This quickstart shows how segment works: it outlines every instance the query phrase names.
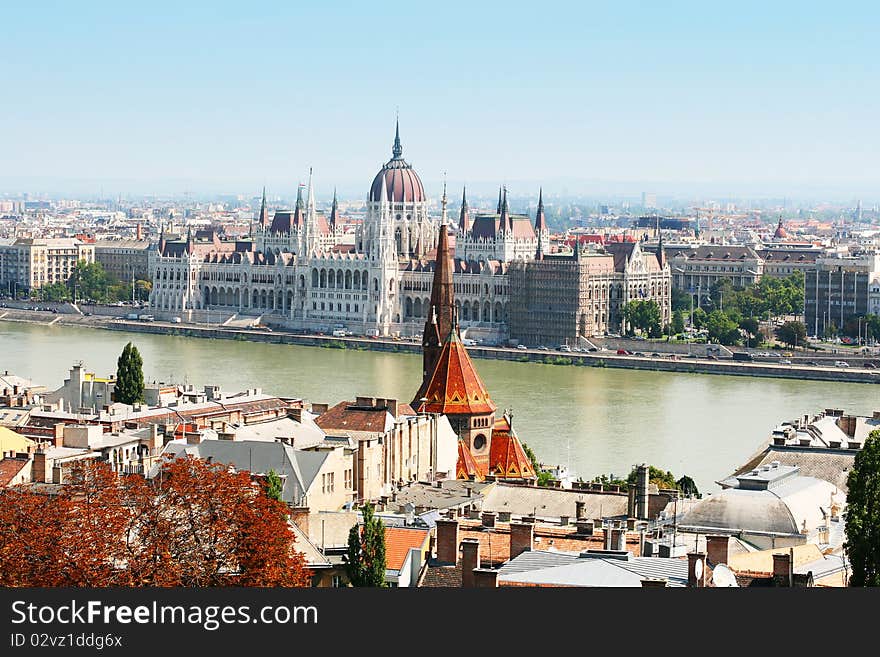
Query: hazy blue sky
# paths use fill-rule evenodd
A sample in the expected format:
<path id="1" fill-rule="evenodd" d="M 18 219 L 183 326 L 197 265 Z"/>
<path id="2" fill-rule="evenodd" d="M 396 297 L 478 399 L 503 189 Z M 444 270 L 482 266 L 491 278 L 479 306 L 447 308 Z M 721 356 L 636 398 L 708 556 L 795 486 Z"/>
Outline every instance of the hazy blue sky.
<path id="1" fill-rule="evenodd" d="M 395 109 L 399 106 L 404 152 L 430 187 L 448 170 L 450 185 L 507 182 L 561 189 L 642 189 L 647 183 L 662 191 L 691 186 L 732 190 L 760 188 L 783 195 L 824 188 L 875 196 L 880 180 L 878 9 L 876 3 L 740 2 L 503 2 L 210 2 L 41 2 L 34 0 L 0 5 L 0 191 L 105 185 L 108 190 L 177 191 L 188 189 L 251 191 L 266 183 L 278 193 L 290 193 L 313 165 L 319 193 L 335 185 L 365 194 L 374 172 L 390 155 Z"/>

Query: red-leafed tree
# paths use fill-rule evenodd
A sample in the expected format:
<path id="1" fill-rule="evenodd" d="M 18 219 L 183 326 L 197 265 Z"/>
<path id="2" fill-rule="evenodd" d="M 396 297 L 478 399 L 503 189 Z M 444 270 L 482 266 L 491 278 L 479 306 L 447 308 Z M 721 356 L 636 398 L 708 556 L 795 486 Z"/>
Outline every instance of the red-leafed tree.
<path id="1" fill-rule="evenodd" d="M 228 467 L 188 457 L 165 463 L 160 476 L 149 482 L 138 476 L 119 476 L 104 462 L 77 462 L 61 494 L 54 498 L 13 489 L 0 492 L 0 586 L 308 586 L 311 578 L 301 553 L 296 551 L 285 504 L 267 497 L 248 472 L 232 472 Z"/>

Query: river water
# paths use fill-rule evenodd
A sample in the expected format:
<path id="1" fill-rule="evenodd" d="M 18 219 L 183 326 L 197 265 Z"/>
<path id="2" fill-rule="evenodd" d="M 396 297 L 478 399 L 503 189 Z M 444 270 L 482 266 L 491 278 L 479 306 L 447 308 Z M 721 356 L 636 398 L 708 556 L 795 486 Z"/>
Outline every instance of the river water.
<path id="1" fill-rule="evenodd" d="M 626 475 L 633 464 L 645 461 L 678 475 L 689 474 L 701 490 L 716 490 L 714 482 L 728 474 L 764 444 L 777 423 L 831 407 L 865 415 L 880 407 L 874 385 L 564 366 L 474 359 L 476 365 L 499 409 L 511 408 L 517 433 L 545 463 L 563 463 L 585 479 L 604 473 Z M 142 355 L 147 380 L 186 382 L 197 385 L 218 384 L 228 391 L 260 386 L 265 392 L 332 404 L 361 395 L 410 400 L 419 384 L 421 357 L 416 355 L 141 334 L 61 326 L 0 322 L 0 371 L 7 370 L 53 389 L 61 385 L 74 361 L 82 360 L 87 369 L 103 377 L 116 371 L 116 359 L 127 341 L 134 341 Z"/>

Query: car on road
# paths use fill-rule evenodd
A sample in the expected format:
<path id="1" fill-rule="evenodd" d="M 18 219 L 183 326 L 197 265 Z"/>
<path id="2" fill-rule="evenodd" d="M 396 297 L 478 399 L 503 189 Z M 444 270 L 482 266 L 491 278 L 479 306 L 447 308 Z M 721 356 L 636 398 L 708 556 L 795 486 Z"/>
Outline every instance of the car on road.
<path id="1" fill-rule="evenodd" d="M 835 367 L 848 368 L 849 364 L 845 361 L 839 361 L 839 360 L 834 362 Z"/>
<path id="2" fill-rule="evenodd" d="M 876 369 L 877 367 L 874 363 L 870 362 L 865 362 L 863 366 L 865 368 L 872 369 Z"/>
<path id="3" fill-rule="evenodd" d="M 779 364 L 784 364 L 791 365 L 792 363 L 793 362 L 789 359 L 780 359 L 779 362 Z"/>
<path id="4" fill-rule="evenodd" d="M 567 352 L 571 352 L 572 348 L 568 345 L 560 345 L 558 348 L 559 351 Z"/>
<path id="5" fill-rule="evenodd" d="M 631 352 L 628 351 L 624 349 L 618 349 L 616 353 L 618 354 L 616 355 L 632 355 Z"/>
<path id="6" fill-rule="evenodd" d="M 805 364 L 809 366 L 819 366 L 819 363 L 815 361 L 807 361 Z"/>
<path id="7" fill-rule="evenodd" d="M 587 350 L 590 352 L 596 352 L 599 350 L 595 347 L 591 347 Z"/>
<path id="8" fill-rule="evenodd" d="M 518 344 L 516 347 L 517 349 L 522 350 L 527 350 L 527 348 L 526 346 L 522 344 Z"/>
<path id="9" fill-rule="evenodd" d="M 539 350 L 545 351 L 549 351 L 549 348 L 543 345 L 541 345 L 540 347 L 539 345 Z"/>
<path id="10" fill-rule="evenodd" d="M 653 357 L 661 357 L 661 354 L 657 352 L 655 352 L 650 355 Z"/>
<path id="11" fill-rule="evenodd" d="M 170 319 L 171 323 L 175 323 L 178 324 L 182 322 L 182 318 L 178 316 L 175 316 Z"/>
<path id="12" fill-rule="evenodd" d="M 642 352 L 635 352 L 633 355 L 643 357 L 646 355 Z"/>

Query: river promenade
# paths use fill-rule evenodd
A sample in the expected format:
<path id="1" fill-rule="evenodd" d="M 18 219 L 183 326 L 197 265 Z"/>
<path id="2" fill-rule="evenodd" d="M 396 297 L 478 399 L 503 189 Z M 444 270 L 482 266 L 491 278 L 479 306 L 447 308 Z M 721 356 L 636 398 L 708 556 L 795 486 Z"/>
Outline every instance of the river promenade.
<path id="1" fill-rule="evenodd" d="M 643 350 L 644 355 L 618 354 L 616 346 L 623 343 L 615 341 L 610 349 L 593 352 L 567 352 L 550 349 L 522 349 L 507 347 L 471 346 L 467 349 L 473 358 L 540 363 L 564 366 L 577 366 L 759 377 L 850 383 L 880 383 L 880 371 L 862 366 L 871 359 L 856 355 L 846 356 L 801 355 L 788 358 L 792 363 L 734 361 L 730 358 L 711 358 L 704 355 L 681 353 L 684 345 L 676 345 L 678 353 L 669 350 L 668 344 L 626 341 L 626 351 L 632 351 L 634 343 Z M 404 339 L 349 337 L 304 334 L 267 328 L 242 328 L 213 325 L 132 320 L 112 316 L 6 308 L 0 308 L 0 321 L 16 321 L 52 325 L 74 325 L 82 327 L 150 334 L 247 341 L 251 342 L 402 353 L 421 353 L 421 342 Z M 843 357 L 849 362 L 850 367 L 837 367 L 834 363 Z"/>

